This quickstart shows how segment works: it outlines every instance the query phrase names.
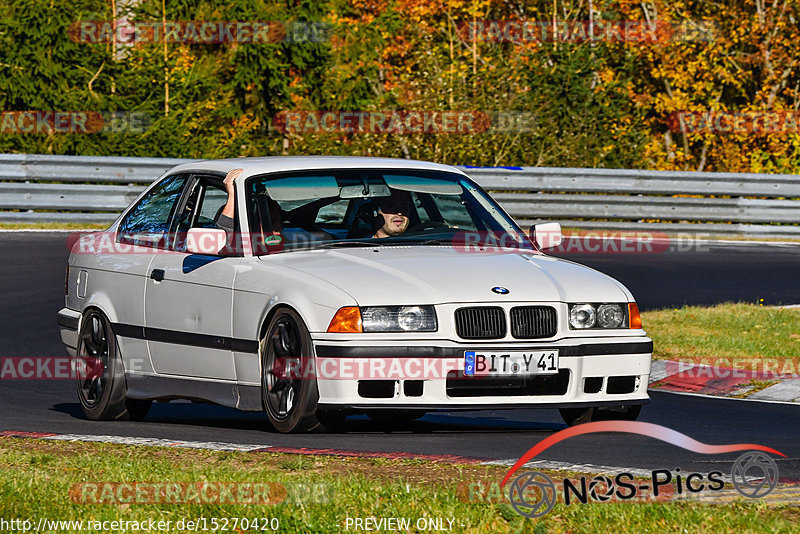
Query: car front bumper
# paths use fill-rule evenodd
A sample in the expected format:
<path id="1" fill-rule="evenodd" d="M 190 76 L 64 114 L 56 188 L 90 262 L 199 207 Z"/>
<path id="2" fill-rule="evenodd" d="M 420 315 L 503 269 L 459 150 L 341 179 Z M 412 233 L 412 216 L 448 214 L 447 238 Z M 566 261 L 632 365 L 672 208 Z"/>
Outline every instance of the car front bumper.
<path id="1" fill-rule="evenodd" d="M 541 351 L 557 349 L 559 353 L 559 374 L 504 377 L 472 377 L 464 375 L 464 351 L 477 350 L 474 345 L 447 341 L 397 345 L 390 342 L 366 344 L 349 342 L 339 343 L 319 339 L 315 343 L 319 405 L 324 408 L 397 408 L 442 409 L 536 406 L 541 407 L 559 407 L 645 404 L 649 399 L 647 392 L 653 341 L 643 336 L 614 338 L 595 338 L 563 339 L 557 342 L 536 344 L 481 344 L 480 351 L 499 353 L 511 351 Z M 376 365 L 375 360 L 383 360 L 382 365 Z"/>

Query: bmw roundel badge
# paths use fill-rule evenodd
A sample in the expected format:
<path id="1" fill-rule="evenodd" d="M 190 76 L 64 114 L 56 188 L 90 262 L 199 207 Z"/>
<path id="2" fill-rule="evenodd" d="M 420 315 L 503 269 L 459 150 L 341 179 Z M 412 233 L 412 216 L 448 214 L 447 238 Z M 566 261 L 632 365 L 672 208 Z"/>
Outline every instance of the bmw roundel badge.
<path id="1" fill-rule="evenodd" d="M 491 289 L 494 293 L 504 295 L 509 293 L 508 289 L 504 287 L 496 286 L 498 287 L 494 287 Z"/>

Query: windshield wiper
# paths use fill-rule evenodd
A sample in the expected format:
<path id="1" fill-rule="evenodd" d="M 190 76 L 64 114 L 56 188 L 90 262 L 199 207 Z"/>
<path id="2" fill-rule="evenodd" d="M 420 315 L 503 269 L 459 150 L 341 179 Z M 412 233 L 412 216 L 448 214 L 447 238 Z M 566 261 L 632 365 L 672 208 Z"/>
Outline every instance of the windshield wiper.
<path id="1" fill-rule="evenodd" d="M 432 238 L 426 239 L 410 239 L 402 241 L 404 244 L 417 245 L 448 245 L 452 244 L 452 239 Z"/>
<path id="2" fill-rule="evenodd" d="M 323 242 L 311 248 L 336 248 L 340 247 L 344 248 L 349 247 L 366 247 L 381 246 L 385 243 L 381 243 L 379 239 L 373 240 L 342 240 Z"/>

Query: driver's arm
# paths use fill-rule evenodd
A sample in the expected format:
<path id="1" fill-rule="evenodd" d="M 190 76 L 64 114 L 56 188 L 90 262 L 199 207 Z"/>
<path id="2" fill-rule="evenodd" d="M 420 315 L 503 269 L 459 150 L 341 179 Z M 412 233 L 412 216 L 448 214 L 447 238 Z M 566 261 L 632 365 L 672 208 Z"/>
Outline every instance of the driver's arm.
<path id="1" fill-rule="evenodd" d="M 237 168 L 229 172 L 223 181 L 228 197 L 222 211 L 215 222 L 218 227 L 230 234 L 234 231 L 235 197 L 235 179 L 239 177 L 243 172 L 243 168 Z"/>

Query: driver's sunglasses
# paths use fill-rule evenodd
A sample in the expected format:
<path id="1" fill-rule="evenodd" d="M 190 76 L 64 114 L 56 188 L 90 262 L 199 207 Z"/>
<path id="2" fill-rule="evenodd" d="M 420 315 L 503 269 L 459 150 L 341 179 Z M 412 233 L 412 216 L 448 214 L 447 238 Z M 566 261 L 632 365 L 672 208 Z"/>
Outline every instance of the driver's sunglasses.
<path id="1" fill-rule="evenodd" d="M 383 213 L 387 214 L 408 215 L 410 211 L 408 204 L 403 203 L 399 203 L 389 202 L 390 203 L 381 204 L 380 208 Z"/>

